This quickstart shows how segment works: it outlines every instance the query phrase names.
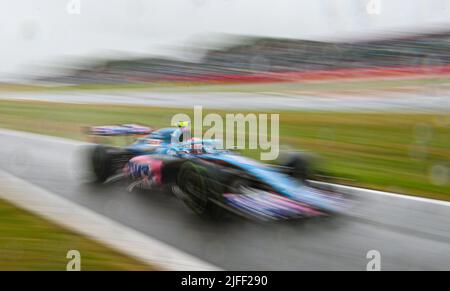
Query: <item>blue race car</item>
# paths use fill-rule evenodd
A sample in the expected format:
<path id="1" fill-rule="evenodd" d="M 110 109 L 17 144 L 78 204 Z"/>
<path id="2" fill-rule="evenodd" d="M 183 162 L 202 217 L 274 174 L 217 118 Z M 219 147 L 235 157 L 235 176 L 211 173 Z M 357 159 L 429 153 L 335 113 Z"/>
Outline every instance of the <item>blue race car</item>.
<path id="1" fill-rule="evenodd" d="M 321 216 L 342 212 L 346 205 L 346 199 L 339 193 L 328 187 L 313 186 L 309 181 L 315 174 L 307 158 L 301 155 L 292 155 L 287 163 L 282 166 L 268 165 L 242 156 L 234 152 L 217 149 L 215 140 L 201 140 L 191 139 L 183 142 L 182 137 L 185 127 L 162 128 L 138 139 L 132 144 L 123 148 L 119 148 L 96 145 L 91 158 L 94 172 L 98 181 L 105 182 L 110 177 L 124 177 L 130 181 L 128 189 L 131 190 L 135 187 L 151 189 L 156 187 L 169 186 L 173 193 L 191 209 L 200 216 L 217 218 L 228 212 L 262 220 L 282 220 Z"/>
<path id="2" fill-rule="evenodd" d="M 94 142 L 98 143 L 98 137 L 103 137 L 130 136 L 136 139 L 130 144 L 124 147 L 120 147 L 106 146 L 101 144 L 97 144 L 93 149 L 90 155 L 90 163 L 97 182 L 103 183 L 122 170 L 126 163 L 132 158 L 136 156 L 154 154 L 164 154 L 168 149 L 170 144 L 182 140 L 182 135 L 185 128 L 184 126 L 164 128 L 154 130 L 148 127 L 137 125 L 128 125 L 96 126 L 88 129 L 89 134 L 94 137 Z"/>

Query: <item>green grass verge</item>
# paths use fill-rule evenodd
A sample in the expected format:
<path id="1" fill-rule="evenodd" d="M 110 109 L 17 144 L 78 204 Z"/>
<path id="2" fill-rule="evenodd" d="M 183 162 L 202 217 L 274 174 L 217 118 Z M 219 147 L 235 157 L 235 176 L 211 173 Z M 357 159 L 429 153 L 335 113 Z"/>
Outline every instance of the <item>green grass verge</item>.
<path id="1" fill-rule="evenodd" d="M 280 115 L 280 142 L 294 147 L 310 150 L 322 155 L 324 162 L 321 167 L 342 179 L 342 183 L 383 190 L 392 191 L 450 201 L 450 186 L 444 170 L 450 168 L 450 118 L 448 114 L 368 113 L 304 112 L 282 111 Z M 179 109 L 133 106 L 95 105 L 76 105 L 34 102 L 0 101 L 0 126 L 9 128 L 77 139 L 85 139 L 80 127 L 88 125 L 137 122 L 158 127 L 168 126 L 173 114 L 183 112 L 192 115 L 192 109 Z M 256 157 L 257 152 L 245 152 Z M 226 111 L 214 111 L 225 115 Z"/>
<path id="2" fill-rule="evenodd" d="M 83 236 L 65 229 L 42 218 L 14 206 L 0 199 L 0 270 L 58 270 L 65 271 L 68 260 L 66 255 L 69 250 L 79 250 L 81 257 L 81 270 L 151 270 L 154 268 L 128 257 L 97 242 L 86 238 Z"/>

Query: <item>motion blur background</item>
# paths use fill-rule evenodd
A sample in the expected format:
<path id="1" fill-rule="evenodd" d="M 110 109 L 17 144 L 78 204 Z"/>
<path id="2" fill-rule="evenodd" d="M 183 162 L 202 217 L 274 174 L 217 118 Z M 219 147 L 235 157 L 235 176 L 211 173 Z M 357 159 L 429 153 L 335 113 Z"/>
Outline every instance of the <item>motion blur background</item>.
<path id="1" fill-rule="evenodd" d="M 176 75 L 189 73 L 188 67 L 194 60 L 200 63 L 189 70 L 191 74 L 208 73 L 224 73 L 247 70 L 269 71 L 330 68 L 330 66 L 353 67 L 365 64 L 378 65 L 388 65 L 390 58 L 398 57 L 392 65 L 401 65 L 446 61 L 440 59 L 447 40 L 428 36 L 416 37 L 420 33 L 439 31 L 446 35 L 450 14 L 449 1 L 444 0 L 344 1 L 304 1 L 282 0 L 275 4 L 271 1 L 236 1 L 232 0 L 206 1 L 202 0 L 146 1 L 135 0 L 127 1 L 90 1 L 76 0 L 70 1 L 44 0 L 39 2 L 22 0 L 4 4 L 1 12 L 2 62 L 1 71 L 4 78 L 33 72 L 47 76 L 49 67 L 69 66 L 84 60 L 94 66 L 92 59 L 106 62 L 111 58 L 122 61 L 132 58 L 145 57 L 146 62 L 139 64 L 116 63 L 104 72 L 114 74 L 121 64 L 124 74 L 121 78 L 144 77 L 151 78 L 152 64 L 156 74 L 164 70 L 157 65 L 166 66 L 169 74 L 171 68 L 182 70 Z M 241 44 L 228 51 L 209 51 L 209 49 L 223 49 L 225 40 L 215 33 L 224 33 L 243 36 L 257 36 L 262 39 L 249 38 L 250 43 L 246 45 Z M 154 54 L 183 60 L 189 63 L 171 62 L 149 57 Z M 377 60 L 360 60 L 367 55 L 376 56 Z M 409 34 L 411 39 L 397 42 Z M 245 42 L 248 37 L 240 37 L 239 43 Z M 327 43 L 315 43 L 309 41 L 323 41 Z M 114 81 L 119 76 L 109 76 Z M 277 38 L 288 38 L 292 40 L 283 40 Z M 377 43 L 381 38 L 386 41 Z"/>
<path id="2" fill-rule="evenodd" d="M 157 127 L 168 126 L 173 114 L 181 112 L 192 113 L 192 105 L 201 105 L 209 112 L 280 112 L 280 142 L 292 148 L 314 151 L 323 157 L 322 167 L 342 184 L 450 201 L 450 0 L 213 0 L 126 0 L 71 0 L 11 1 L 1 0 L 0 18 L 0 127 L 86 141 L 81 128 L 92 124 L 141 123 Z M 2 168 L 86 205 L 92 205 L 92 198 L 75 198 L 78 185 L 67 164 L 57 164 L 60 170 L 56 176 L 51 167 L 54 161 L 48 159 L 44 145 L 37 149 L 22 140 L 10 138 L 2 135 Z M 173 238 L 179 216 L 166 209 L 167 221 L 159 221 L 167 230 L 142 229 L 145 222 L 127 221 L 118 210 L 99 206 L 104 213 L 169 242 L 216 263 L 231 268 L 238 266 L 239 259 L 201 253 L 202 244 Z M 293 261 L 293 257 L 302 257 L 305 253 L 276 249 L 277 257 L 286 258 L 285 262 L 273 262 L 271 257 L 251 252 L 244 257 L 249 263 L 244 268 L 263 268 L 269 260 L 273 269 L 309 268 Z M 360 237 L 351 241 L 347 259 L 328 265 L 322 255 L 311 258 L 309 267 L 317 269 L 359 268 L 353 252 L 364 244 Z M 420 269 L 449 268 L 448 261 L 435 254 L 426 253 L 423 261 L 406 262 L 396 257 L 389 262 L 391 268 Z M 386 215 L 385 210 L 371 203 L 360 215 L 365 220 L 377 220 Z M 373 232 L 375 240 L 386 228 L 371 224 L 361 237 Z M 440 229 L 441 241 L 448 248 L 450 230 L 445 226 Z M 400 251 L 394 244 L 382 243 L 387 251 L 398 255 Z M 322 253 L 340 253 L 337 248 L 323 245 Z M 61 190 L 61 180 L 73 182 L 71 190 Z M 203 233 L 204 229 L 193 223 L 186 231 Z M 282 240 L 299 239 L 296 234 L 289 232 Z M 418 242 L 414 251 L 421 252 L 427 244 Z M 146 201 L 145 206 L 132 204 L 118 207 L 150 207 Z M 7 256 L 10 268 L 17 268 L 12 258 Z M 263 237 L 259 231 L 250 227 L 250 233 Z M 420 224 L 412 224 L 406 224 L 417 232 Z M 339 235 L 336 239 L 344 244 L 346 239 Z M 431 225 L 437 225 L 434 220 L 424 220 Z M 256 153 L 249 151 L 243 153 L 255 157 Z M 83 188 L 87 192 L 103 191 Z M 94 264 L 92 268 L 106 268 Z M 49 263 L 48 268 L 59 268 Z M 109 203 L 118 203 L 115 197 Z M 15 243 L 3 242 L 9 247 Z"/>

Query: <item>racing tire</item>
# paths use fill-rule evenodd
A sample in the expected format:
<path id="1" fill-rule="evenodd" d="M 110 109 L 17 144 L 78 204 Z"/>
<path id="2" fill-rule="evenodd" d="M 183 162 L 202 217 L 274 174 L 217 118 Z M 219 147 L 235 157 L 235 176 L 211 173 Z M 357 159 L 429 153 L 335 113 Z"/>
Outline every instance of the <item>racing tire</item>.
<path id="1" fill-rule="evenodd" d="M 103 183 L 118 170 L 122 168 L 126 163 L 130 159 L 134 156 L 130 153 L 121 149 L 100 145 L 96 145 L 93 149 L 91 155 L 91 166 L 97 183 Z"/>
<path id="2" fill-rule="evenodd" d="M 215 185 L 214 177 L 212 177 L 214 171 L 206 165 L 199 163 L 189 162 L 185 162 L 181 167 L 177 177 L 177 182 L 178 186 L 184 194 L 182 200 L 191 210 L 201 217 L 216 219 L 221 218 L 225 210 L 211 200 L 212 196 L 212 191 L 215 191 Z"/>
<path id="3" fill-rule="evenodd" d="M 301 181 L 305 181 L 314 177 L 315 172 L 314 168 L 312 164 L 311 157 L 297 153 L 291 153 L 287 161 L 282 166 L 289 168 L 288 174 L 293 177 Z"/>
<path id="4" fill-rule="evenodd" d="M 94 148 L 92 152 L 91 161 L 92 169 L 96 179 L 95 181 L 99 183 L 101 183 L 105 182 L 108 177 L 112 174 L 111 169 L 111 161 L 110 156 L 106 147 L 98 145 Z"/>

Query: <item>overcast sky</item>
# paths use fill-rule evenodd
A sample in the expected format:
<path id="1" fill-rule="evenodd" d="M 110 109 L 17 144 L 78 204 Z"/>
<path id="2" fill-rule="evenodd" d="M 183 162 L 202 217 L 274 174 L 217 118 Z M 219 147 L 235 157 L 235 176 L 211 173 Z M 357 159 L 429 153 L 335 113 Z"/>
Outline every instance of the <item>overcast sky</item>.
<path id="1" fill-rule="evenodd" d="M 366 35 L 376 30 L 409 29 L 416 30 L 426 24 L 435 23 L 450 23 L 450 0 L 0 0 L 2 5 L 0 11 L 0 78 L 12 73 L 23 72 L 27 68 L 41 64 L 45 65 L 74 56 L 87 56 L 98 55 L 110 50 L 115 51 L 141 53 L 174 54 L 168 48 L 172 46 L 179 49 L 195 40 L 198 44 L 207 33 L 218 32 L 236 34 L 278 36 L 296 38 L 320 39 L 342 37 L 350 35 Z M 81 4 L 78 11 L 77 2 Z"/>

